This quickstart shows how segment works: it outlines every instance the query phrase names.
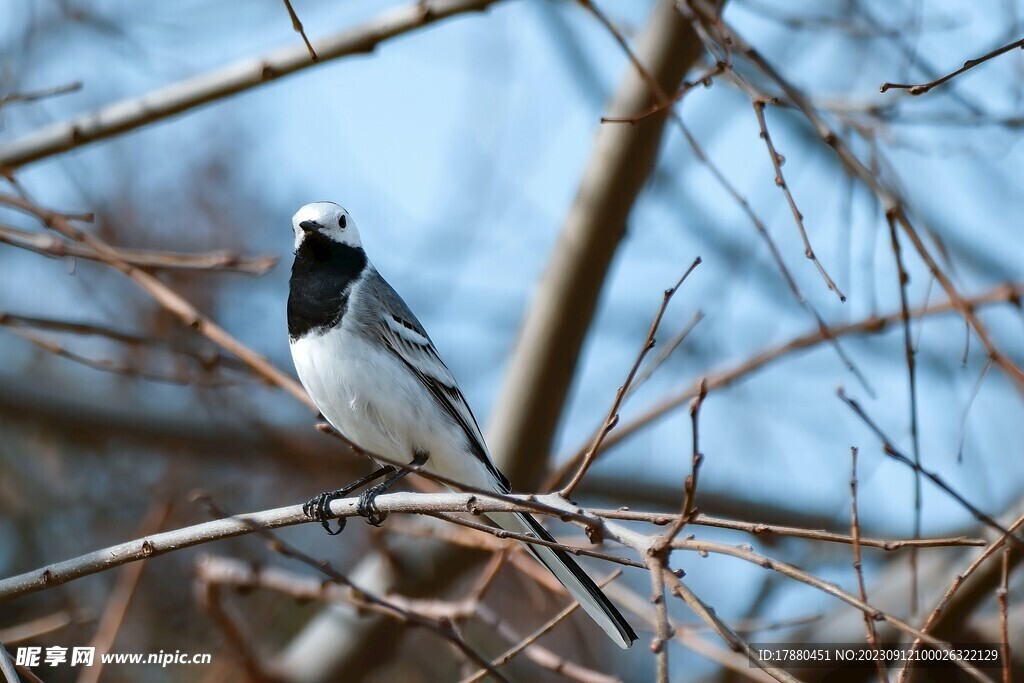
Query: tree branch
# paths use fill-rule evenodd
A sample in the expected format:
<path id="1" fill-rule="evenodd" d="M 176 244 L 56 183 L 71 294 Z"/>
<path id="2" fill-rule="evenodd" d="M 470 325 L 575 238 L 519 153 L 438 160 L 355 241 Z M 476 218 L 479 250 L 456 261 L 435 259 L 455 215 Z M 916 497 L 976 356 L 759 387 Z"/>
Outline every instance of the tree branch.
<path id="1" fill-rule="evenodd" d="M 424 0 L 389 10 L 362 25 L 342 31 L 314 43 L 319 62 L 312 61 L 305 45 L 283 48 L 259 57 L 246 59 L 211 72 L 201 74 L 153 91 L 140 97 L 123 100 L 65 122 L 52 125 L 0 146 L 0 166 L 11 169 L 138 128 L 272 81 L 318 64 L 342 57 L 370 52 L 386 40 L 458 14 L 484 10 L 498 0 Z"/>

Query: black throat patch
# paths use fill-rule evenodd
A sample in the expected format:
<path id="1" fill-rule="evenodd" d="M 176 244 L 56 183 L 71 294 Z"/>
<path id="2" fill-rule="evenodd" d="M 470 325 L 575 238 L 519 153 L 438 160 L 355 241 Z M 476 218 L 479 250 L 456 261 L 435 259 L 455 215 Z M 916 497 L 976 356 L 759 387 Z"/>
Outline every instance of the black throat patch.
<path id="1" fill-rule="evenodd" d="M 290 278 L 287 314 L 289 337 L 294 339 L 339 325 L 345 313 L 352 285 L 368 264 L 364 249 L 339 243 L 317 233 L 310 233 L 303 240 L 296 252 Z"/>

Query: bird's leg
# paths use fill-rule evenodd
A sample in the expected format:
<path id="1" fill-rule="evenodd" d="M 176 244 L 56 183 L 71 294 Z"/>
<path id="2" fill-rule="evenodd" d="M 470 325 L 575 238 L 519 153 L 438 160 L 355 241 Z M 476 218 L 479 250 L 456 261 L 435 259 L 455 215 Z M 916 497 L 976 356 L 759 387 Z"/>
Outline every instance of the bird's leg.
<path id="1" fill-rule="evenodd" d="M 387 517 L 387 513 L 381 513 L 374 502 L 376 497 L 385 492 L 411 472 L 420 468 L 427 460 L 430 454 L 426 451 L 417 450 L 409 466 L 395 472 L 382 482 L 366 490 L 360 495 L 356 513 L 366 518 L 368 524 L 380 526 Z"/>
<path id="2" fill-rule="evenodd" d="M 337 531 L 331 531 L 329 523 L 329 507 L 331 502 L 346 496 L 355 490 L 383 476 L 394 472 L 396 468 L 390 465 L 385 465 L 377 470 L 357 480 L 342 488 L 321 493 L 317 495 L 303 505 L 303 511 L 306 516 L 321 523 L 324 529 L 331 535 L 337 535 L 344 529 L 346 521 L 343 517 L 338 520 L 338 527 Z"/>

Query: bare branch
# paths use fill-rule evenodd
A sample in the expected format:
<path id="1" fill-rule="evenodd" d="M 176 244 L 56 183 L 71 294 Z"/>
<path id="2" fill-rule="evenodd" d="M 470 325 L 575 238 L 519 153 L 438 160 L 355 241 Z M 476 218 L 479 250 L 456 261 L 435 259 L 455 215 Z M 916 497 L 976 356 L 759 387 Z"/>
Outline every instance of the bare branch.
<path id="1" fill-rule="evenodd" d="M 981 523 L 995 530 L 1020 547 L 1024 547 L 1024 542 L 1011 530 L 1005 528 L 989 515 L 983 512 L 955 490 L 936 474 L 920 466 L 896 448 L 889 439 L 867 415 L 856 400 L 849 398 L 840 387 L 838 391 L 839 398 L 850 407 L 856 414 L 882 442 L 883 452 L 888 456 L 927 478 L 956 501 Z"/>
<path id="2" fill-rule="evenodd" d="M 148 293 L 158 303 L 188 327 L 202 334 L 218 345 L 236 356 L 267 382 L 283 389 L 315 413 L 317 409 L 300 384 L 233 337 L 211 319 L 201 313 L 190 303 L 153 275 L 124 261 L 117 252 L 99 238 L 75 227 L 65 215 L 43 209 L 26 199 L 9 195 L 0 195 L 0 204 L 12 207 L 35 216 L 49 228 L 96 251 L 105 263 L 131 279 Z"/>
<path id="3" fill-rule="evenodd" d="M 916 363 L 911 331 L 907 286 L 909 282 L 909 276 L 905 267 L 896 226 L 891 215 L 887 215 L 891 246 L 897 268 L 904 341 L 904 352 L 907 370 L 910 411 L 910 426 L 913 458 L 916 465 L 920 468 L 921 462 L 919 430 Z M 920 536 L 922 520 L 922 484 L 920 472 L 915 472 L 914 485 L 914 537 Z M 912 550 L 910 558 L 911 584 L 910 597 L 911 613 L 916 614 L 918 610 L 918 595 L 919 591 L 918 580 L 919 573 L 916 551 Z"/>
<path id="4" fill-rule="evenodd" d="M 294 10 L 290 0 L 284 0 L 285 6 L 289 14 L 292 24 L 294 30 L 299 33 L 308 51 L 309 55 L 313 62 L 319 62 L 320 59 L 306 34 L 302 24 L 299 18 Z"/>
<path id="5" fill-rule="evenodd" d="M 950 612 L 948 608 L 961 587 L 981 568 L 989 558 L 1006 545 L 1007 536 L 1003 535 L 987 546 L 983 552 L 962 572 L 957 575 L 943 596 L 929 616 L 921 630 L 925 633 L 930 633 L 936 630 L 944 616 L 948 616 Z M 911 653 L 900 672 L 898 680 L 902 683 L 907 680 L 913 655 L 921 647 L 922 639 L 918 638 L 912 643 Z M 1006 529 L 1013 534 L 1024 526 L 1024 516 L 1020 516 Z"/>
<path id="6" fill-rule="evenodd" d="M 853 544 L 853 536 L 819 529 L 812 529 L 720 518 L 697 512 L 687 523 L 699 526 L 707 526 L 746 532 L 756 536 L 782 536 L 826 542 Z M 927 548 L 969 546 L 987 546 L 985 539 L 957 536 L 908 539 L 885 539 L 860 537 L 859 542 L 862 547 L 871 547 L 890 552 L 910 547 Z M 680 519 L 680 515 L 617 509 L 612 510 L 596 509 L 592 513 L 604 519 L 615 520 L 642 521 L 661 526 L 672 524 Z"/>
<path id="7" fill-rule="evenodd" d="M 697 257 L 682 275 L 675 285 L 664 291 L 662 302 L 652 323 L 644 343 L 624 382 L 618 389 L 614 400 L 602 427 L 598 432 L 591 446 L 585 454 L 576 472 L 572 478 L 560 492 L 563 497 L 570 499 L 573 493 L 592 463 L 604 440 L 618 421 L 618 410 L 648 352 L 654 347 L 656 334 L 663 316 L 673 296 L 690 274 L 701 262 L 701 258 Z"/>
<path id="8" fill-rule="evenodd" d="M 851 536 L 853 540 L 853 566 L 855 571 L 860 599 L 867 604 L 868 599 L 863 572 L 861 558 L 860 527 L 857 502 L 857 460 L 858 450 L 855 446 L 851 450 L 852 469 L 850 482 L 851 500 Z M 865 612 L 864 617 L 867 641 L 873 648 L 878 648 L 880 643 L 873 617 Z M 879 659 L 876 664 L 880 682 L 888 683 L 889 679 L 884 663 Z"/>
<path id="9" fill-rule="evenodd" d="M 153 91 L 140 97 L 123 100 L 65 122 L 52 125 L 0 146 L 0 167 L 14 168 L 149 124 L 272 81 L 315 65 L 342 57 L 370 52 L 386 40 L 458 14 L 483 11 L 497 0 L 423 0 L 386 11 L 373 20 L 317 41 L 315 50 L 321 62 L 312 62 L 305 46 L 283 48 L 260 57 L 246 59 L 214 71 L 202 74 Z"/>
<path id="10" fill-rule="evenodd" d="M 82 82 L 73 82 L 63 85 L 39 90 L 23 92 L 15 92 L 0 96 L 0 107 L 11 104 L 18 103 L 26 103 L 38 101 L 42 99 L 74 92 L 80 90 L 82 86 Z"/>
<path id="11" fill-rule="evenodd" d="M 792 565 L 760 555 L 747 547 L 739 547 L 717 542 L 692 539 L 676 539 L 673 543 L 674 548 L 697 552 L 728 555 L 757 565 L 814 587 L 869 615 L 875 620 L 884 621 L 906 634 L 917 637 L 935 647 L 947 650 L 951 648 L 949 644 L 915 628 L 902 620 L 876 608 L 834 584 L 830 583 Z M 953 663 L 980 682 L 989 680 L 985 675 L 968 662 L 958 660 Z"/>
<path id="12" fill-rule="evenodd" d="M 122 569 L 111 594 L 106 608 L 98 623 L 91 645 L 99 652 L 109 652 L 115 640 L 126 615 L 129 603 L 137 587 L 146 563 L 140 562 L 126 566 Z M 139 526 L 139 531 L 144 537 L 156 533 L 165 525 L 172 507 L 166 503 L 154 504 Z M 102 659 L 83 670 L 77 679 L 77 683 L 95 683 L 100 680 L 100 675 L 104 667 Z"/>
<path id="13" fill-rule="evenodd" d="M 123 261 L 139 268 L 158 270 L 181 270 L 188 271 L 201 270 L 237 272 L 252 275 L 263 275 L 276 265 L 278 258 L 273 256 L 247 257 L 223 251 L 190 254 L 186 253 L 150 250 L 134 250 L 111 247 Z M 0 242 L 26 249 L 51 258 L 76 257 L 102 262 L 103 258 L 94 250 L 80 244 L 64 241 L 49 235 L 40 234 L 0 225 Z"/>
<path id="14" fill-rule="evenodd" d="M 835 292 L 841 302 L 846 302 L 846 297 L 840 290 L 819 261 L 812 248 L 805 228 L 803 215 L 798 209 L 791 191 L 783 176 L 782 169 L 784 158 L 776 150 L 768 130 L 764 111 L 766 100 L 762 99 L 755 99 L 753 103 L 754 110 L 761 130 L 760 134 L 766 145 L 775 173 L 775 185 L 783 190 L 796 224 L 805 248 L 805 256 L 812 261 L 829 289 Z"/>
<path id="15" fill-rule="evenodd" d="M 860 334 L 879 334 L 902 319 L 901 310 L 881 316 L 872 316 L 856 322 L 830 327 L 826 333 L 820 329 L 792 339 L 785 343 L 762 351 L 734 367 L 709 374 L 704 379 L 709 392 L 723 389 L 774 362 L 796 352 L 806 350 L 841 337 Z M 602 453 L 694 398 L 699 393 L 699 383 L 695 383 L 685 390 L 661 401 L 637 417 L 620 425 L 605 441 Z M 964 303 L 973 309 L 1004 303 L 1019 305 L 1024 288 L 1024 284 L 1011 284 L 1007 283 L 993 288 L 981 294 L 963 299 Z M 550 474 L 544 488 L 553 488 L 579 466 L 589 445 L 589 441 Z M 957 312 L 959 307 L 951 301 L 915 309 L 910 315 L 914 318 Z"/>
<path id="16" fill-rule="evenodd" d="M 909 94 L 915 96 L 927 93 L 932 89 L 981 64 L 996 57 L 1016 49 L 1024 49 L 1024 38 L 998 48 L 978 58 L 966 61 L 962 67 L 930 82 L 916 85 L 885 82 L 880 87 L 880 92 L 884 93 L 891 89 L 898 89 L 907 90 Z"/>

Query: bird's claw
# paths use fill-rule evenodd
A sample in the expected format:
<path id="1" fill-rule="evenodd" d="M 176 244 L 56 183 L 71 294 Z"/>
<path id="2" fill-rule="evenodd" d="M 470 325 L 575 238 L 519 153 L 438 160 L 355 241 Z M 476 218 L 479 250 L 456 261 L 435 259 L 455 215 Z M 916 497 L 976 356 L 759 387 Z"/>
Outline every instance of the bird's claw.
<path id="1" fill-rule="evenodd" d="M 359 497 L 358 505 L 356 510 L 359 515 L 366 518 L 367 523 L 377 527 L 381 526 L 387 517 L 388 513 L 379 511 L 374 499 L 387 488 L 379 483 L 378 485 L 366 489 Z"/>
<path id="2" fill-rule="evenodd" d="M 304 504 L 302 508 L 304 515 L 313 520 L 320 522 L 321 526 L 331 535 L 338 535 L 344 530 L 346 523 L 346 518 L 338 518 L 338 526 L 337 530 L 332 531 L 330 524 L 330 503 L 344 496 L 343 490 L 338 490 L 320 493 Z"/>

